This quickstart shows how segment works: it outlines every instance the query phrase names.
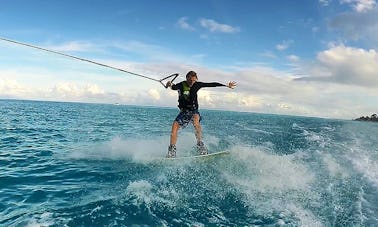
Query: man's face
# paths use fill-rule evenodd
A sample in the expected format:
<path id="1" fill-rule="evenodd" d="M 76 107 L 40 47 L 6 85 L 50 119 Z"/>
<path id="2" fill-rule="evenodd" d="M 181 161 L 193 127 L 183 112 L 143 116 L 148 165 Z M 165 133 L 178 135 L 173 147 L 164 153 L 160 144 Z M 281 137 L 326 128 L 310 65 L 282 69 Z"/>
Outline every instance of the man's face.
<path id="1" fill-rule="evenodd" d="M 186 78 L 186 79 L 189 86 L 192 86 L 197 80 L 197 76 L 193 75 Z"/>

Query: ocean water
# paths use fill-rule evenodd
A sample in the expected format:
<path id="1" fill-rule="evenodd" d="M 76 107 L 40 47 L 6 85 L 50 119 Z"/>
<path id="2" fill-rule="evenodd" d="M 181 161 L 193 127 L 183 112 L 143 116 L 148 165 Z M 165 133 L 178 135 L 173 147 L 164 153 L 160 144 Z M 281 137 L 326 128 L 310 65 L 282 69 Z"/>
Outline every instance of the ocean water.
<path id="1" fill-rule="evenodd" d="M 363 122 L 260 114 L 201 110 L 204 140 L 211 152 L 230 150 L 230 155 L 210 159 L 169 161 L 163 160 L 168 146 L 171 123 L 177 113 L 176 109 L 166 108 L 70 103 L 0 100 L 0 226 L 378 226 L 378 124 Z M 178 156 L 193 156 L 195 140 L 192 126 L 179 132 Z"/>

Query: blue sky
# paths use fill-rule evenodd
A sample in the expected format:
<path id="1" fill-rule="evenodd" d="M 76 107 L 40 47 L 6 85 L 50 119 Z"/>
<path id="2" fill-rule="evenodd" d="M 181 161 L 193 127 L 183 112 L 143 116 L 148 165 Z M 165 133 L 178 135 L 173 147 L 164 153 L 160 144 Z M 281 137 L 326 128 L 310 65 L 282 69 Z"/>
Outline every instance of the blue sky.
<path id="1" fill-rule="evenodd" d="M 6 38 L 93 60 L 155 78 L 159 78 L 178 72 L 182 78 L 190 69 L 198 72 L 200 81 L 218 81 L 224 83 L 237 80 L 239 86 L 233 90 L 222 88 L 203 89 L 200 94 L 201 108 L 337 118 L 352 118 L 377 112 L 378 60 L 378 8 L 375 0 L 314 0 L 310 1 L 280 0 L 252 1 L 248 0 L 186 1 L 114 1 L 96 0 L 86 1 L 0 0 L 0 37 Z M 64 101 L 131 104 L 136 105 L 177 106 L 177 93 L 167 90 L 157 83 L 87 63 L 0 41 L 0 98 L 11 98 Z"/>

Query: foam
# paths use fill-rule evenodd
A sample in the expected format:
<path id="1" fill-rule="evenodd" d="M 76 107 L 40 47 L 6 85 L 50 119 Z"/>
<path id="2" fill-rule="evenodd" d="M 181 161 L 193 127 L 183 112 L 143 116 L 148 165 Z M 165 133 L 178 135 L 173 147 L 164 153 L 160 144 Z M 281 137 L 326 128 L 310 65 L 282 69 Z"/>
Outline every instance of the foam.
<path id="1" fill-rule="evenodd" d="M 309 172 L 305 166 L 300 163 L 295 161 L 295 155 L 288 155 L 282 156 L 265 152 L 258 148 L 253 148 L 244 146 L 236 146 L 232 148 L 232 152 L 234 159 L 244 165 L 247 169 L 248 173 L 253 174 L 246 178 L 235 178 L 232 173 L 228 173 L 230 176 L 229 180 L 235 183 L 248 186 L 250 188 L 261 191 L 272 190 L 280 191 L 285 190 L 291 190 L 307 188 L 309 184 L 313 182 L 315 176 L 310 172 Z"/>
<path id="2" fill-rule="evenodd" d="M 250 131 L 263 134 L 270 135 L 274 135 L 274 133 L 272 132 L 267 131 L 259 129 L 252 127 L 249 125 L 248 126 L 241 123 L 236 123 L 235 125 L 243 129 L 243 130 Z"/>
<path id="3" fill-rule="evenodd" d="M 354 154 L 350 156 L 349 157 L 355 169 L 359 172 L 363 174 L 365 178 L 372 182 L 375 187 L 378 188 L 378 161 L 373 159 L 374 158 L 370 155 L 366 154 L 362 152 L 358 152 L 358 154 Z"/>
<path id="4" fill-rule="evenodd" d="M 26 225 L 28 227 L 38 227 L 47 226 L 51 226 L 55 224 L 52 217 L 52 213 L 48 212 L 46 212 L 30 219 Z"/>
<path id="5" fill-rule="evenodd" d="M 137 162 L 148 162 L 165 157 L 169 142 L 169 136 L 159 136 L 148 138 L 122 138 L 118 136 L 110 140 L 102 143 L 82 144 L 75 147 L 66 157 L 73 159 L 105 160 L 131 160 Z M 194 133 L 182 132 L 179 136 L 176 146 L 177 146 L 177 155 L 182 156 L 188 156 L 192 155 L 193 148 L 195 147 L 196 141 Z M 210 135 L 206 137 L 206 144 L 209 145 L 216 146 L 219 142 L 219 138 Z"/>
<path id="6" fill-rule="evenodd" d="M 378 151 L 376 145 L 373 143 L 371 144 L 364 140 L 354 135 L 353 144 L 347 147 L 347 151 L 344 157 L 351 162 L 354 169 L 355 170 L 360 173 L 378 189 Z"/>
<path id="7" fill-rule="evenodd" d="M 335 158 L 334 158 L 329 154 L 322 154 L 322 159 L 326 166 L 330 175 L 333 177 L 340 177 L 345 178 L 349 176 L 348 171 L 348 170 L 344 168 L 339 164 Z"/>
<path id="8" fill-rule="evenodd" d="M 292 223 L 296 217 L 302 225 L 309 226 L 321 226 L 321 221 L 317 220 L 316 216 L 312 214 L 312 211 L 305 208 L 304 201 L 313 199 L 314 200 L 318 199 L 316 192 L 312 192 L 311 187 L 315 180 L 314 174 L 302 163 L 297 154 L 285 155 L 281 155 L 273 154 L 268 147 L 258 147 L 236 146 L 232 148 L 233 167 L 223 172 L 225 178 L 239 190 L 245 197 L 245 201 L 252 209 L 254 213 L 264 216 L 272 216 L 276 221 L 276 225 L 280 226 Z M 234 171 L 239 169 L 241 172 Z"/>
<path id="9" fill-rule="evenodd" d="M 133 204 L 135 206 L 139 207 L 145 204 L 147 208 L 151 208 L 155 204 L 162 204 L 166 207 L 170 207 L 172 209 L 176 207 L 176 203 L 180 195 L 171 187 L 161 188 L 159 186 L 159 190 L 157 190 L 156 186 L 146 180 L 136 180 L 138 181 L 133 181 L 128 184 L 125 190 L 121 190 L 122 194 L 116 197 L 116 203 L 121 204 L 125 202 Z"/>
<path id="10" fill-rule="evenodd" d="M 144 160 L 150 157 L 161 155 L 163 152 L 163 145 L 164 144 L 163 138 L 151 139 L 141 139 L 133 138 L 123 139 L 120 137 L 116 137 L 108 141 L 101 143 L 84 144 L 78 145 L 73 149 L 67 157 L 69 158 L 78 159 L 101 160 L 123 160 L 127 159 Z"/>
<path id="11" fill-rule="evenodd" d="M 317 143 L 321 148 L 325 148 L 328 143 L 329 145 L 329 138 L 325 134 L 317 132 L 311 131 L 302 127 L 298 126 L 297 124 L 293 124 L 293 128 L 297 129 L 302 130 L 302 134 L 307 141 L 307 142 L 312 143 Z M 328 127 L 323 127 L 324 130 L 330 131 L 333 129 Z"/>
<path id="12" fill-rule="evenodd" d="M 218 167 L 222 177 L 244 195 L 243 200 L 251 207 L 250 211 L 262 215 L 274 216 L 278 226 L 292 223 L 297 217 L 302 224 L 315 223 L 320 223 L 310 211 L 304 208 L 303 200 L 317 200 L 316 192 L 311 193 L 311 186 L 314 182 L 315 176 L 309 170 L 301 159 L 301 154 L 280 155 L 274 154 L 274 147 L 270 142 L 260 147 L 252 147 L 245 145 L 234 146 L 230 148 L 231 154 L 228 159 L 221 163 Z M 165 156 L 169 138 L 165 136 L 157 136 L 149 138 L 126 138 L 116 137 L 108 141 L 98 144 L 91 144 L 80 147 L 70 154 L 71 158 L 90 159 L 130 160 L 134 162 L 146 162 Z M 150 208 L 157 204 L 169 207 L 173 209 L 183 204 L 178 204 L 183 195 L 177 192 L 173 185 L 169 184 L 169 167 L 162 166 L 162 173 L 156 176 L 157 185 L 146 180 L 128 182 L 125 190 L 120 190 L 124 193 L 113 197 L 114 202 L 122 204 L 126 202 L 138 206 L 146 206 Z M 195 144 L 195 138 L 193 132 L 181 132 L 178 141 L 178 155 L 188 155 L 184 152 L 190 152 Z M 332 174 L 338 174 L 342 169 L 330 155 L 325 160 Z M 220 142 L 217 137 L 206 135 L 207 144 L 216 145 Z M 223 219 L 220 213 L 219 221 Z M 183 172 L 187 168 L 182 168 Z M 216 218 L 212 221 L 217 222 Z M 276 215 L 277 211 L 280 215 Z"/>
<path id="13" fill-rule="evenodd" d="M 292 204 L 291 203 L 286 205 L 287 209 L 291 211 L 300 221 L 300 226 L 308 226 L 317 227 L 324 226 L 322 222 L 316 218 L 314 214 L 310 211 L 305 209 L 304 208 L 294 204 Z"/>
<path id="14" fill-rule="evenodd" d="M 129 198 L 133 197 L 133 204 L 139 206 L 143 203 L 150 204 L 153 199 L 152 188 L 153 188 L 152 184 L 147 181 L 143 180 L 132 182 L 127 186 L 126 191 L 126 196 Z"/>

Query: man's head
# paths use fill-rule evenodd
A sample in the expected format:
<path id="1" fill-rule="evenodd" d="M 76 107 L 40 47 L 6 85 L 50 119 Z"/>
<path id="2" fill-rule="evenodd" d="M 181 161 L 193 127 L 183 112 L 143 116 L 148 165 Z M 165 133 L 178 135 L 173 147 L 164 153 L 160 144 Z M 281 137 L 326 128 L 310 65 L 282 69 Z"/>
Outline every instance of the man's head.
<path id="1" fill-rule="evenodd" d="M 198 78 L 196 72 L 192 71 L 189 71 L 186 76 L 186 80 L 190 87 L 191 86 L 198 80 Z"/>

